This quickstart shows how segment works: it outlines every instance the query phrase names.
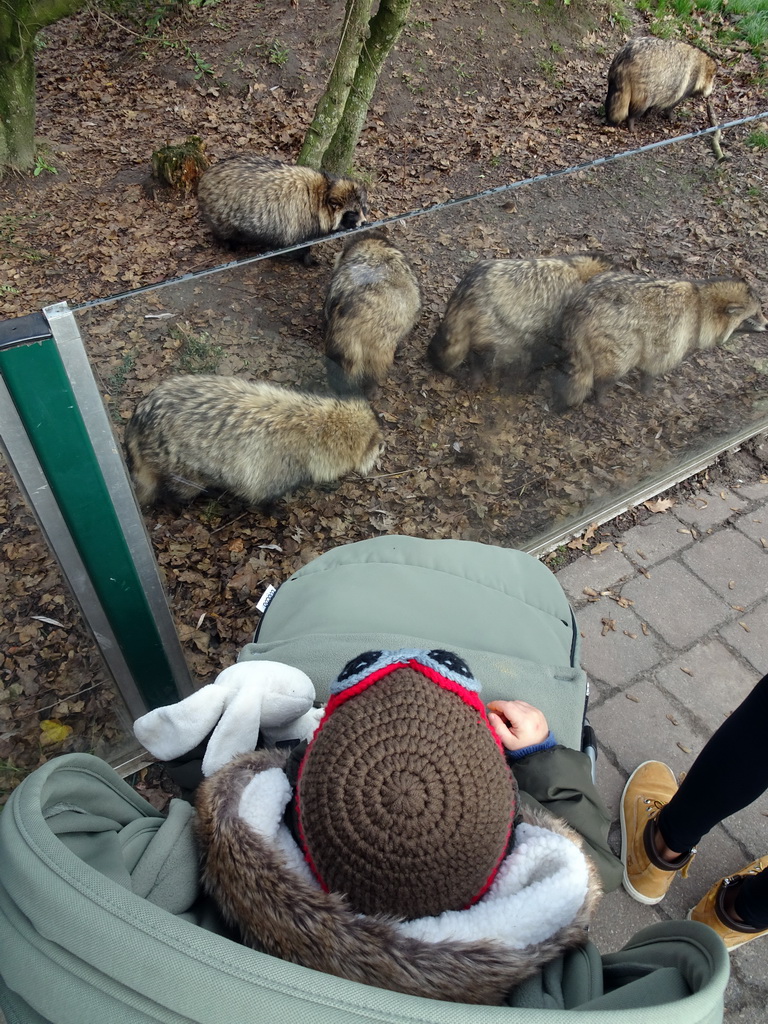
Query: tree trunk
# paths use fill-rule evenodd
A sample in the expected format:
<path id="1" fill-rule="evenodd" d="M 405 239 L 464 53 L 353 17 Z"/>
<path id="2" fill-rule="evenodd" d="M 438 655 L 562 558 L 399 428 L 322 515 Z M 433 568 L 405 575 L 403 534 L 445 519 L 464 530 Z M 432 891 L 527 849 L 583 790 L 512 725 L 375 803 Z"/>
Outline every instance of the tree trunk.
<path id="1" fill-rule="evenodd" d="M 297 162 L 301 165 L 319 168 L 326 149 L 341 119 L 360 59 L 360 55 L 369 34 L 369 24 L 373 0 L 347 0 L 341 39 L 327 87 L 317 106 L 313 120 L 309 128 Z"/>
<path id="2" fill-rule="evenodd" d="M 0 178 L 6 168 L 29 170 L 35 164 L 35 91 L 34 40 L 38 31 L 82 7 L 87 0 L 0 0 Z"/>
<path id="3" fill-rule="evenodd" d="M 35 162 L 35 75 L 33 49 L 30 45 L 14 62 L 4 60 L 0 54 L 0 177 L 4 167 L 25 171 L 33 167 Z"/>
<path id="4" fill-rule="evenodd" d="M 397 41 L 407 21 L 411 0 L 381 0 L 378 12 L 370 22 L 370 34 L 367 46 L 362 50 L 356 72 L 346 100 L 343 114 L 322 158 L 322 168 L 336 174 L 349 174 L 352 169 L 355 148 L 364 124 L 383 64 Z"/>
<path id="5" fill-rule="evenodd" d="M 364 125 L 384 63 L 407 22 L 412 0 L 381 0 L 376 16 L 371 20 L 371 34 L 368 44 L 362 52 L 341 119 L 323 157 L 323 168 L 335 174 L 350 174 L 354 157 L 354 148 Z"/>

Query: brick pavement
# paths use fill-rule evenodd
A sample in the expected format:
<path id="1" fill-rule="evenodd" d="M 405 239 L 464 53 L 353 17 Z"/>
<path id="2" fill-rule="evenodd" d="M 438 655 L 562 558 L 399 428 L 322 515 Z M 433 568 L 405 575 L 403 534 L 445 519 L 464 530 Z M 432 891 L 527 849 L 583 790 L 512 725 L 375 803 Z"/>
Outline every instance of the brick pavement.
<path id="1" fill-rule="evenodd" d="M 768 483 L 762 481 L 727 490 L 707 489 L 630 530 L 599 556 L 584 555 L 556 574 L 575 610 L 582 637 L 582 663 L 591 680 L 590 719 L 599 739 L 597 783 L 617 822 L 620 795 L 631 771 L 642 761 L 653 758 L 667 762 L 677 773 L 686 771 L 708 737 L 768 669 Z M 768 794 L 727 820 L 703 839 L 688 879 L 677 878 L 664 902 L 652 908 L 635 902 L 622 889 L 603 898 L 592 936 L 603 953 L 617 949 L 637 930 L 655 921 L 682 918 L 716 880 L 768 851 Z M 726 996 L 726 1021 L 742 1024 L 764 1024 L 768 1002 L 768 938 L 747 944 L 731 954 L 732 973 Z M 620 838 L 617 824 L 611 838 L 618 853 Z M 597 592 L 599 597 L 585 595 L 584 587 Z"/>

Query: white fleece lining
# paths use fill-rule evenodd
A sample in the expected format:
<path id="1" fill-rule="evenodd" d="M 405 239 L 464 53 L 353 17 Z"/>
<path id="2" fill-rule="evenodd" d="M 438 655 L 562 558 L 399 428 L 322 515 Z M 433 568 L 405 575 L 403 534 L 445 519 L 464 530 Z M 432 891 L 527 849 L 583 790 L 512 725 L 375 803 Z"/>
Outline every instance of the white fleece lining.
<path id="1" fill-rule="evenodd" d="M 515 828 L 513 849 L 502 864 L 491 888 L 484 898 L 471 908 L 393 924 L 403 934 L 426 942 L 495 940 L 516 949 L 546 940 L 573 920 L 586 898 L 588 889 L 588 869 L 586 859 L 576 844 L 559 834 L 539 826 L 520 824 Z M 288 868 L 319 888 L 299 848 L 282 819 L 293 792 L 282 769 L 274 767 L 255 775 L 242 794 L 239 813 L 250 827 L 279 850 Z"/>
<path id="2" fill-rule="evenodd" d="M 242 793 L 239 808 L 239 815 L 256 833 L 269 840 L 282 855 L 288 869 L 298 874 L 315 887 L 319 886 L 301 851 L 288 828 L 283 821 L 284 811 L 292 796 L 292 788 L 284 772 L 276 766 L 255 774 Z"/>

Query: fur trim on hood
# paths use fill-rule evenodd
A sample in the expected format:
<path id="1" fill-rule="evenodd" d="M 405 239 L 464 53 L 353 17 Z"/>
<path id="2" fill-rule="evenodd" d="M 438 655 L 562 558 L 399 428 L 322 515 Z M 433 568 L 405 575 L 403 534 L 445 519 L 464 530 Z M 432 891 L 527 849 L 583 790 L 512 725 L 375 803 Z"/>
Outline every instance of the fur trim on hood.
<path id="1" fill-rule="evenodd" d="M 487 895 L 471 908 L 407 922 L 381 916 L 354 914 L 343 895 L 321 891 L 282 818 L 293 792 L 282 769 L 286 758 L 273 751 L 257 751 L 234 759 L 201 785 L 197 797 L 198 833 L 203 859 L 203 884 L 229 922 L 239 930 L 246 945 L 305 967 L 365 984 L 429 998 L 479 1004 L 500 1005 L 509 990 L 567 951 L 587 942 L 586 928 L 601 891 L 597 872 L 581 848 L 580 836 L 548 812 L 523 810 L 523 824 L 516 827 L 514 844 Z"/>

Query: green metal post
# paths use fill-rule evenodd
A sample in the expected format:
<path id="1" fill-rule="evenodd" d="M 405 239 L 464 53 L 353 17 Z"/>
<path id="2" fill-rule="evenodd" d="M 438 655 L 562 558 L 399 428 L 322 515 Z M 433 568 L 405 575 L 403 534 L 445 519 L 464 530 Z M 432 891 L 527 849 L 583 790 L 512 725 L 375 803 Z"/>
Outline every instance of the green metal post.
<path id="1" fill-rule="evenodd" d="M 118 446 L 71 311 L 64 303 L 44 309 L 44 317 L 28 317 L 0 326 L 0 434 L 12 468 L 76 596 L 86 619 L 133 717 L 153 707 L 175 702 L 193 689 L 168 606 L 154 555 Z"/>

